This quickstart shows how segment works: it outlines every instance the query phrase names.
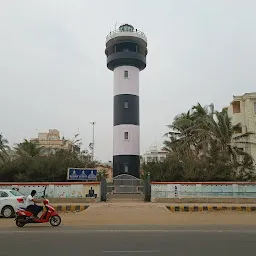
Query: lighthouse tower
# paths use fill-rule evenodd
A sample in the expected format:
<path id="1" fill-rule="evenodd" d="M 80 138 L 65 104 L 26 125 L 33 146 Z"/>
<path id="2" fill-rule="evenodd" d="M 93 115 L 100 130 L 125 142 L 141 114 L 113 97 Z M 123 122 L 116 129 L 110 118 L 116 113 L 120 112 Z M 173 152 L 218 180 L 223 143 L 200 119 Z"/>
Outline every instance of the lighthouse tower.
<path id="1" fill-rule="evenodd" d="M 113 146 L 113 175 L 114 177 L 121 174 L 128 174 L 139 178 L 140 174 L 140 126 L 139 103 L 139 72 L 146 68 L 147 44 L 147 39 L 145 34 L 136 29 L 132 26 L 128 24 L 124 24 L 114 31 L 109 33 L 106 39 L 106 46 L 105 53 L 107 57 L 107 68 L 114 72 L 114 95 Z"/>

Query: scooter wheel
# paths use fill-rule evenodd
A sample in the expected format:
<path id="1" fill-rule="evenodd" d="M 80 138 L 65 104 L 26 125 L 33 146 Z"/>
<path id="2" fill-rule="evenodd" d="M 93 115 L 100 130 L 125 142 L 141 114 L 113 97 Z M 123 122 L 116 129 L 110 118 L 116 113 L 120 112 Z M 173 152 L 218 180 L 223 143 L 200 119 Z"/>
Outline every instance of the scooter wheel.
<path id="1" fill-rule="evenodd" d="M 22 222 L 20 221 L 25 219 L 21 217 L 17 217 L 16 220 L 16 226 L 19 227 L 24 227 L 25 226 L 25 222 Z"/>
<path id="2" fill-rule="evenodd" d="M 61 217 L 57 215 L 56 216 L 52 216 L 50 219 L 50 222 L 51 226 L 57 227 L 58 226 L 61 224 Z"/>

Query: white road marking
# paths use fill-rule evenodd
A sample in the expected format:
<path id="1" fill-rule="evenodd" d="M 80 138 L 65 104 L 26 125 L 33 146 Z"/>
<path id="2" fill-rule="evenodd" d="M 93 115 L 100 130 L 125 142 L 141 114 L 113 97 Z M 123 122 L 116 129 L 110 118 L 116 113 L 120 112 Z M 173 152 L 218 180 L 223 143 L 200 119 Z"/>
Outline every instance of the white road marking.
<path id="1" fill-rule="evenodd" d="M 256 230 L 204 230 L 190 230 L 192 229 L 184 230 L 133 230 L 121 230 L 123 229 L 117 230 L 110 230 L 112 229 L 106 230 L 62 230 L 64 229 L 52 230 L 54 229 L 50 228 L 47 230 L 40 230 L 40 228 L 36 229 L 38 230 L 33 230 L 29 229 L 25 230 L 0 230 L 0 234 L 22 234 L 27 233 L 25 234 L 43 233 L 50 234 L 54 233 L 65 234 L 88 233 L 158 233 L 209 233 L 256 233 Z"/>
<path id="2" fill-rule="evenodd" d="M 161 251 L 159 250 L 139 250 L 135 251 L 101 251 L 104 253 L 158 253 Z"/>

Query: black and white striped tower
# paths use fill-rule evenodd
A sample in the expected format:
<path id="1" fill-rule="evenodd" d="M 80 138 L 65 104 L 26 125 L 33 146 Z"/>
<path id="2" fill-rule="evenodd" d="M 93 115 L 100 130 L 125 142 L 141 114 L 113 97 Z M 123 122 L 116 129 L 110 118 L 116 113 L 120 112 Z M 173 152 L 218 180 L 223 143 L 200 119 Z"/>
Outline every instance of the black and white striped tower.
<path id="1" fill-rule="evenodd" d="M 147 45 L 147 39 L 145 34 L 136 29 L 132 26 L 128 24 L 123 24 L 119 29 L 109 33 L 106 40 L 106 48 L 105 53 L 107 57 L 107 68 L 114 72 L 114 106 L 113 151 L 113 175 L 114 177 L 121 174 L 128 174 L 139 178 L 140 174 L 140 129 L 139 106 L 139 72 L 146 67 Z"/>

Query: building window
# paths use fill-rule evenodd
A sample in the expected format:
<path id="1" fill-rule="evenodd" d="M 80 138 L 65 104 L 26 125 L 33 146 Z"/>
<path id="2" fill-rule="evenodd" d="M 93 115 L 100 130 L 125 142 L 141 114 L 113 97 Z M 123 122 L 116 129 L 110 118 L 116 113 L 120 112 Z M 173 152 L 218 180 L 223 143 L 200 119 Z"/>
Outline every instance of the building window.
<path id="1" fill-rule="evenodd" d="M 241 112 L 240 105 L 240 101 L 235 101 L 232 103 L 233 109 L 233 113 L 240 113 Z"/>
<path id="2" fill-rule="evenodd" d="M 128 132 L 124 132 L 124 139 L 127 140 L 129 139 Z"/>
<path id="3" fill-rule="evenodd" d="M 124 172 L 127 173 L 128 173 L 128 164 L 124 164 Z"/>
<path id="4" fill-rule="evenodd" d="M 152 162 L 152 157 L 147 157 L 147 162 Z"/>
<path id="5" fill-rule="evenodd" d="M 125 101 L 124 104 L 124 108 L 128 109 L 128 101 Z"/>
<path id="6" fill-rule="evenodd" d="M 124 78 L 127 78 L 125 79 L 129 78 L 129 75 L 127 69 L 125 72 L 124 70 Z"/>
<path id="7" fill-rule="evenodd" d="M 234 134 L 242 133 L 242 127 L 235 127 L 234 130 Z"/>
<path id="8" fill-rule="evenodd" d="M 256 114 L 256 102 L 254 102 L 254 114 Z"/>

